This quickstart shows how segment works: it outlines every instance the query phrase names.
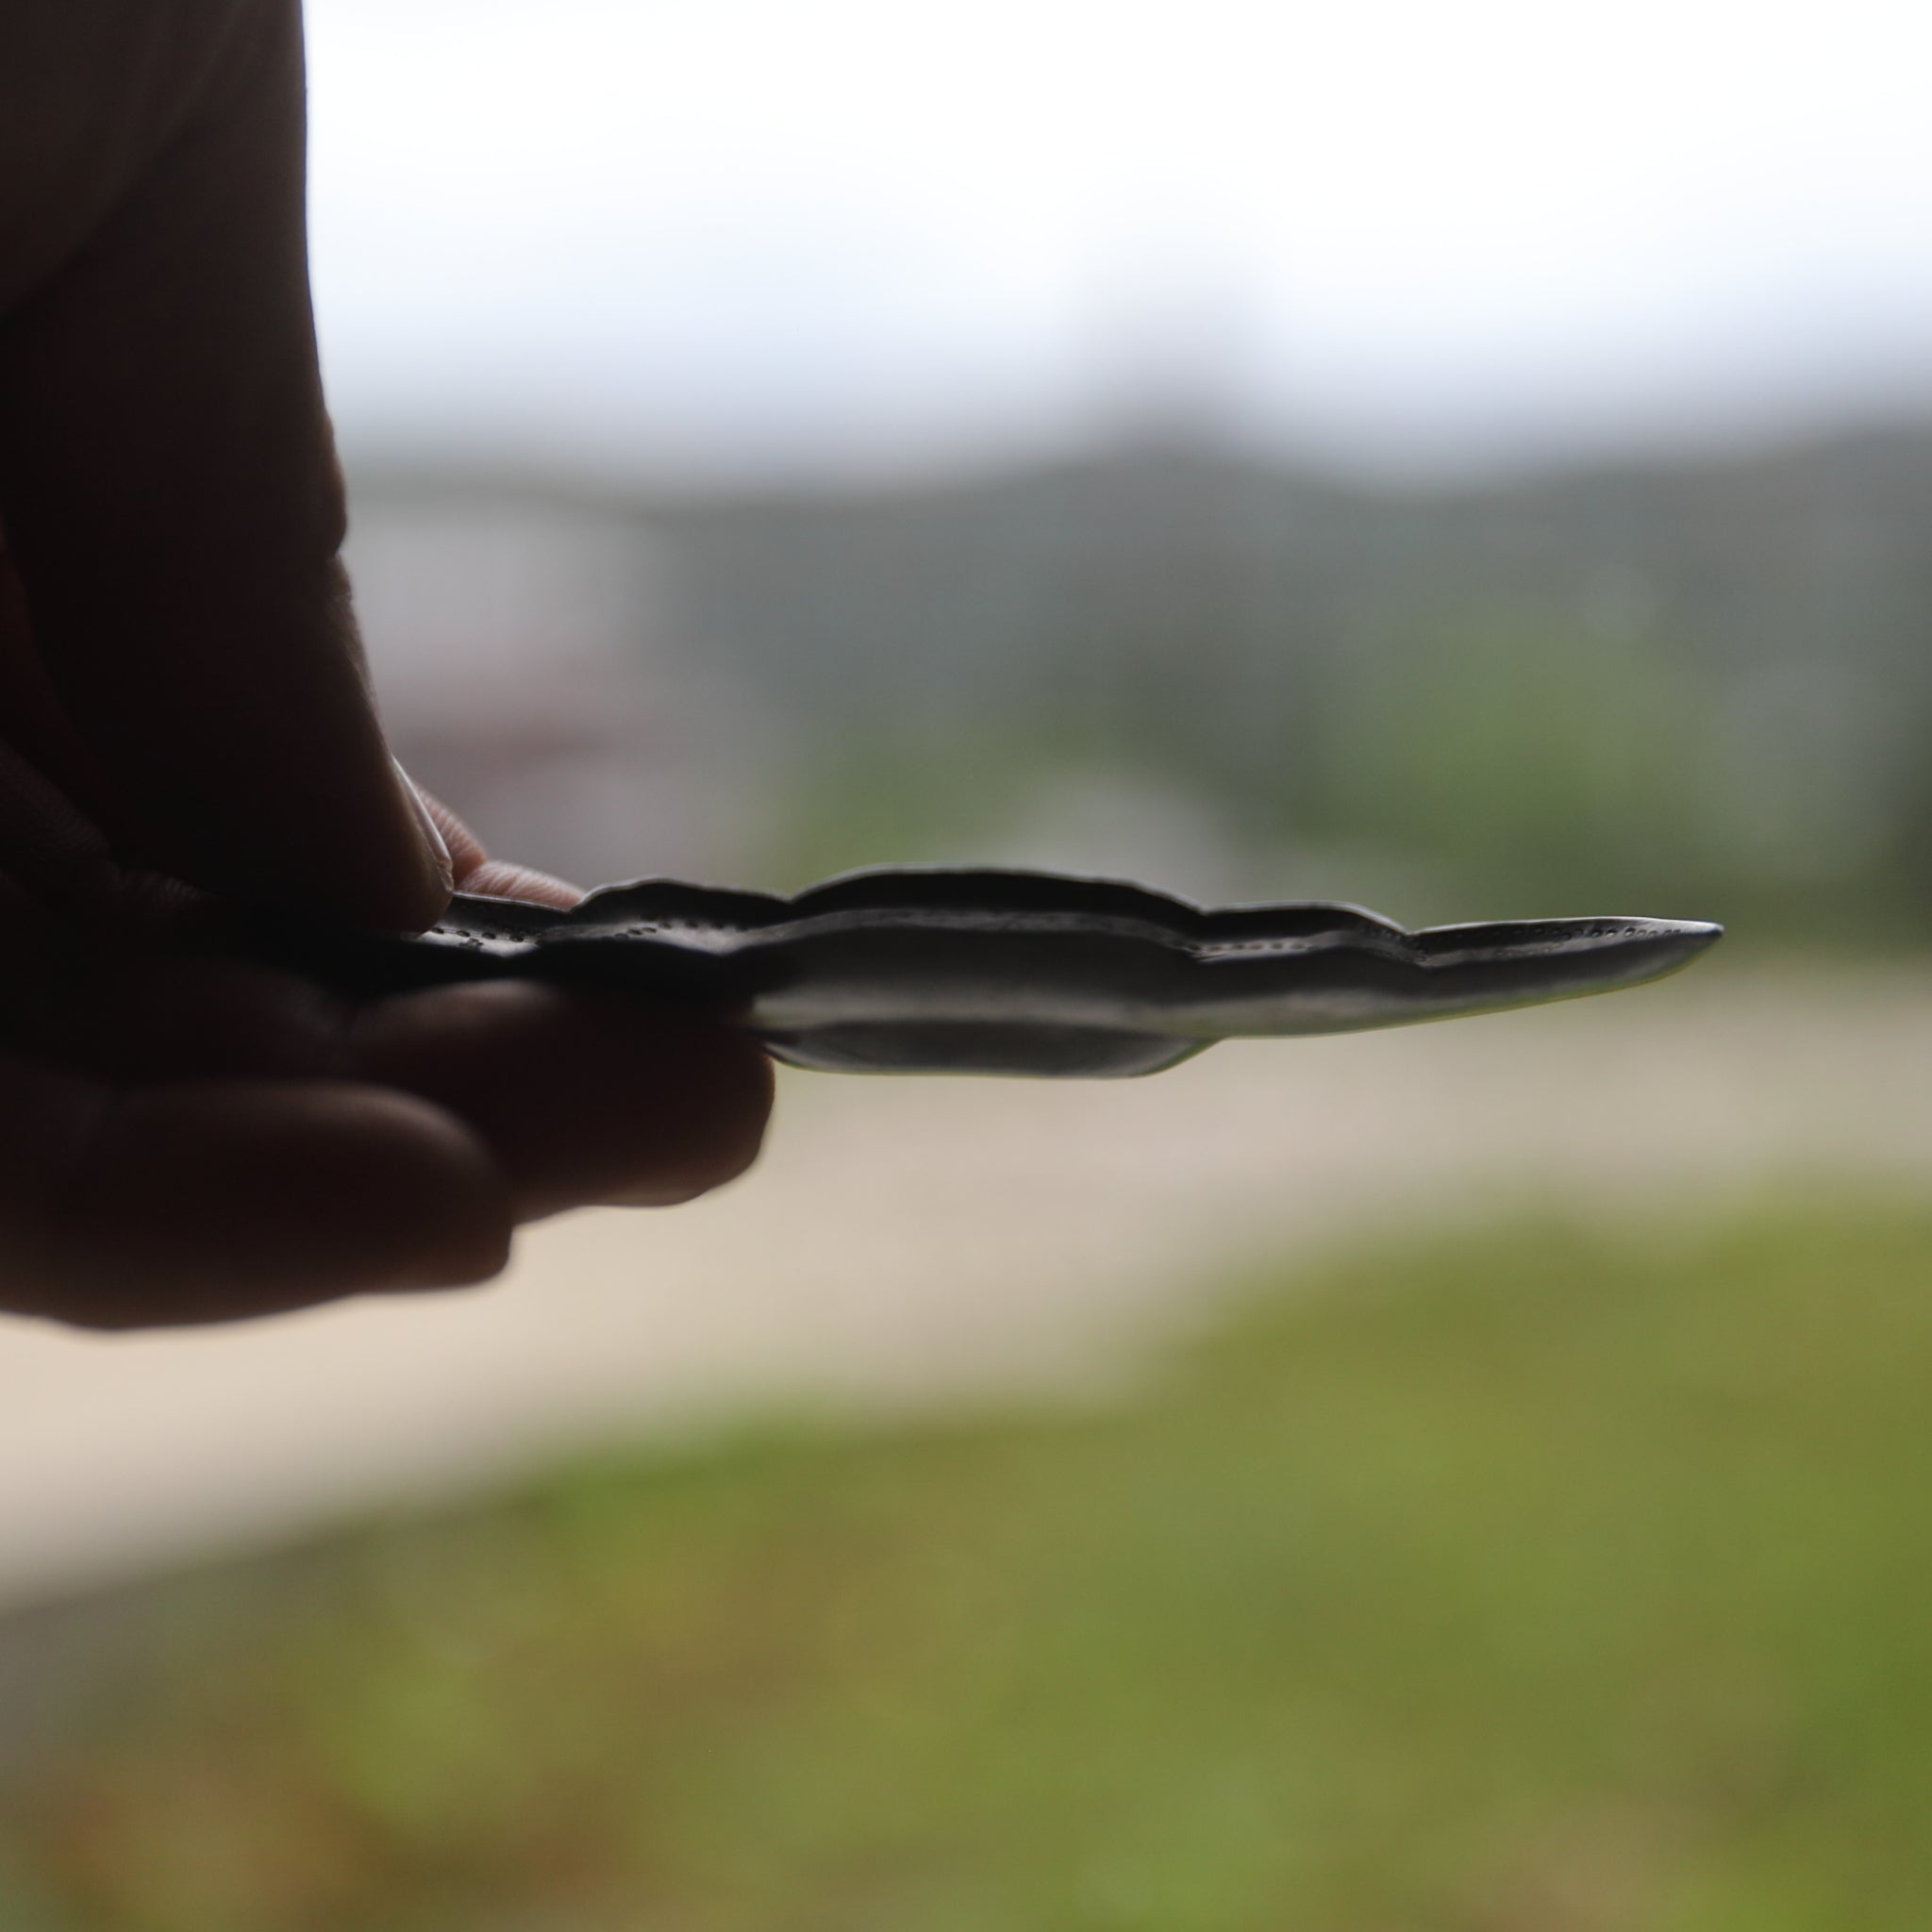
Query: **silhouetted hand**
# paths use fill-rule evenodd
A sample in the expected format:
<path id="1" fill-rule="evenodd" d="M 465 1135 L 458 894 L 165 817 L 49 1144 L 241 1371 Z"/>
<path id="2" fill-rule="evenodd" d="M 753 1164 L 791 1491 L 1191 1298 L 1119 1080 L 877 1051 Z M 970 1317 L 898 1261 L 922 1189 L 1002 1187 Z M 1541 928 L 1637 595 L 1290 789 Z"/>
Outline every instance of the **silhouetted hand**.
<path id="1" fill-rule="evenodd" d="M 343 498 L 317 374 L 305 252 L 301 19 L 294 0 L 12 0 L 0 10 L 0 1307 L 109 1325 L 223 1319 L 360 1291 L 477 1281 L 501 1267 L 514 1223 L 584 1202 L 682 1200 L 740 1172 L 756 1153 L 770 1096 L 765 1062 L 729 1027 L 522 984 L 447 989 L 351 1008 L 298 978 L 221 956 L 213 900 L 304 905 L 374 926 L 417 929 L 437 918 L 452 887 L 569 903 L 571 888 L 488 860 L 458 822 L 426 807 L 390 758 L 373 710 L 342 572 Z"/>

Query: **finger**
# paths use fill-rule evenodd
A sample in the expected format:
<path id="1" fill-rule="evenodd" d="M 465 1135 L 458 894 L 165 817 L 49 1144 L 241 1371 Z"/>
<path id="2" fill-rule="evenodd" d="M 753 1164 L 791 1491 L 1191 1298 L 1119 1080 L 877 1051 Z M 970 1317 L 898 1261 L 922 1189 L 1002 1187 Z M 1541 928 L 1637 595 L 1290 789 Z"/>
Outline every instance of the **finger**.
<path id="1" fill-rule="evenodd" d="M 305 1306 L 346 1294 L 460 1284 L 484 1279 L 504 1265 L 511 1227 L 502 1177 L 476 1139 L 444 1112 L 419 1100 L 346 1084 L 215 1081 L 121 1094 L 64 1074 L 15 1064 L 0 1068 L 0 1143 L 8 1156 L 0 1190 L 0 1226 L 7 1233 L 0 1306 L 95 1327 L 127 1327 L 222 1321 Z"/>
<path id="2" fill-rule="evenodd" d="M 468 895 L 528 901 L 567 910 L 578 905 L 585 895 L 581 889 L 547 874 L 505 861 L 489 860 L 458 878 L 459 890 Z"/>
<path id="3" fill-rule="evenodd" d="M 529 866 L 514 866 L 506 859 L 494 857 L 458 882 L 460 890 L 479 898 L 527 898 L 541 907 L 557 907 L 558 912 L 567 912 L 583 899 L 583 889 L 543 872 L 533 872 Z"/>
<path id="4" fill-rule="evenodd" d="M 149 1086 L 211 1078 L 326 1078 L 333 1074 L 349 1015 L 347 1006 L 310 979 L 238 958 L 132 953 L 68 962 L 64 971 L 9 989 L 8 1011 L 0 1018 L 0 1038 L 25 1057 L 91 1073 L 116 1086 Z"/>
<path id="5" fill-rule="evenodd" d="M 644 1010 L 626 1001 L 513 980 L 432 990 L 385 1000 L 365 1012 L 353 1032 L 343 1071 L 355 1079 L 393 1085 L 436 1102 L 473 1128 L 508 1179 L 521 1220 L 596 1202 L 673 1206 L 722 1185 L 745 1171 L 759 1149 L 771 1105 L 770 1064 L 743 1034 L 710 1018 Z"/>
<path id="6" fill-rule="evenodd" d="M 450 853 L 457 888 L 468 894 L 520 899 L 570 910 L 585 897 L 581 889 L 542 872 L 491 858 L 471 827 L 437 797 L 425 791 L 420 794 Z"/>
<path id="7" fill-rule="evenodd" d="M 45 69 L 30 81 L 67 99 L 139 109 L 147 143 L 135 155 L 119 126 L 101 144 L 125 166 L 110 193 L 91 177 L 80 199 L 94 225 L 15 307 L 0 335 L 0 509 L 25 582 L 34 633 L 65 713 L 126 802 L 116 842 L 145 841 L 136 857 L 202 885 L 254 899 L 304 902 L 384 927 L 420 927 L 438 916 L 448 891 L 436 841 L 389 757 L 373 712 L 340 563 L 343 501 L 318 379 L 306 266 L 300 17 L 292 0 L 21 0 L 5 23 Z M 148 76 L 131 105 L 126 73 Z"/>

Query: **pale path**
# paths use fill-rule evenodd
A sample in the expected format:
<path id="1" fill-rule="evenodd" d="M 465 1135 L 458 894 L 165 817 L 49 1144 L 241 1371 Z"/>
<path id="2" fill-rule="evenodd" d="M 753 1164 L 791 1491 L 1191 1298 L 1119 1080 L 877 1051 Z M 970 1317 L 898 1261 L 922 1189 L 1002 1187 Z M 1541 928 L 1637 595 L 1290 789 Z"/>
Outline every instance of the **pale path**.
<path id="1" fill-rule="evenodd" d="M 1524 1015 L 1333 1040 L 1225 1046 L 1169 1074 L 1118 1085 L 790 1078 L 767 1161 L 747 1183 L 673 1214 L 575 1216 L 527 1236 L 508 1281 L 468 1295 L 362 1304 L 238 1329 L 158 1339 L 89 1339 L 0 1320 L 0 1607 L 391 1501 L 485 1480 L 586 1442 L 777 1401 L 913 1401 L 1121 1372 L 1154 1335 L 1201 1315 L 1207 1291 L 1249 1257 L 1307 1250 L 1338 1235 L 1538 1196 L 1612 1209 L 1627 1199 L 1705 1202 L 1790 1179 L 1932 1178 L 1932 975 L 1756 977 L 1719 958 L 1672 986 Z"/>

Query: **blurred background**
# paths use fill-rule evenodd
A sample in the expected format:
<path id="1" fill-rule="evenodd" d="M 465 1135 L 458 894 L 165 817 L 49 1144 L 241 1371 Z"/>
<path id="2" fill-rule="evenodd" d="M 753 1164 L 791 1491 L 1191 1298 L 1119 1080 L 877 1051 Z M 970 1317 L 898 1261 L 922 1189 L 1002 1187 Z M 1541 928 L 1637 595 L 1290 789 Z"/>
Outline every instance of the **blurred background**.
<path id="1" fill-rule="evenodd" d="M 1383 1036 L 1227 1047 L 1152 1082 L 1090 1087 L 786 1076 L 767 1160 L 740 1187 L 674 1216 L 576 1215 L 526 1236 L 509 1279 L 474 1297 L 343 1307 L 214 1335 L 94 1340 L 0 1322 L 0 1921 L 12 1932 L 1792 1932 L 1923 1926 L 1932 1911 L 1932 1641 L 1928 1641 L 1932 1169 L 1932 19 L 1909 0 L 1327 6 L 709 0 L 309 0 L 316 300 L 353 505 L 350 558 L 377 684 L 403 758 L 503 853 L 591 882 L 658 873 L 783 890 L 878 862 L 1004 862 L 1129 875 L 1193 898 L 1340 897 L 1413 923 L 1607 912 L 1724 919 L 1733 935 L 1692 976 L 1615 1001 Z"/>

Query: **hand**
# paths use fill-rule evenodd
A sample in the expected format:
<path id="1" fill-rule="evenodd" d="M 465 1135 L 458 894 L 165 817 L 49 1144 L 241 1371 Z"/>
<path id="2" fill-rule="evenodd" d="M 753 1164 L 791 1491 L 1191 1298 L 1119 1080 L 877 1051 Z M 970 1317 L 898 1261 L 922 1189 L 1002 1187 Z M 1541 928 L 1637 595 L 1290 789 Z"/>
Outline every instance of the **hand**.
<path id="1" fill-rule="evenodd" d="M 267 1312 L 356 1291 L 477 1281 L 501 1267 L 513 1224 L 582 1202 L 684 1199 L 738 1173 L 755 1154 L 770 1097 L 764 1062 L 731 1028 L 517 983 L 441 991 L 349 1008 L 310 984 L 209 951 L 208 898 L 305 905 L 372 925 L 417 929 L 438 917 L 452 885 L 568 903 L 572 889 L 488 861 L 458 823 L 423 802 L 391 759 L 373 711 L 339 554 L 345 512 L 316 366 L 305 256 L 300 16 L 293 0 L 15 0 L 0 12 L 0 1307 L 113 1326 Z"/>

